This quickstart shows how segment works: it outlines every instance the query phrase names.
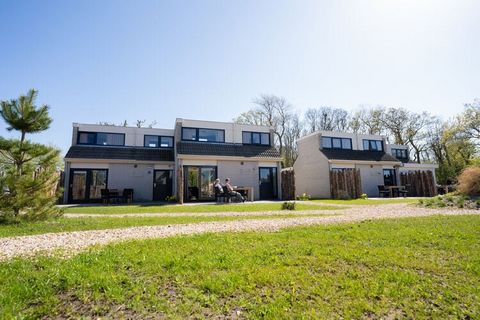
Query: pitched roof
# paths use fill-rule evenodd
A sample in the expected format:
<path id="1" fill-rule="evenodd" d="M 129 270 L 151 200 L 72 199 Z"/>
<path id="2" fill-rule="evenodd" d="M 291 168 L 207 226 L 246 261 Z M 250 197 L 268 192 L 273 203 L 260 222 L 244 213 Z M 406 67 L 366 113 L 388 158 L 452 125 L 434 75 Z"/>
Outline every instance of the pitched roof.
<path id="1" fill-rule="evenodd" d="M 190 142 L 181 141 L 177 143 L 177 153 L 187 155 L 197 155 L 220 156 L 250 157 L 263 158 L 280 158 L 280 155 L 276 147 L 255 145 L 249 145 L 225 143 L 212 143 Z"/>
<path id="2" fill-rule="evenodd" d="M 351 150 L 341 149 L 326 149 L 319 149 L 329 160 L 343 160 L 366 161 L 380 161 L 397 162 L 401 162 L 391 155 L 384 152 L 378 151 Z"/>
<path id="3" fill-rule="evenodd" d="M 149 161 L 174 161 L 174 152 L 173 148 L 169 149 L 156 148 L 134 147 L 89 146 L 83 146 L 78 145 L 74 146 L 71 146 L 64 158 L 101 159 L 126 160 Z"/>

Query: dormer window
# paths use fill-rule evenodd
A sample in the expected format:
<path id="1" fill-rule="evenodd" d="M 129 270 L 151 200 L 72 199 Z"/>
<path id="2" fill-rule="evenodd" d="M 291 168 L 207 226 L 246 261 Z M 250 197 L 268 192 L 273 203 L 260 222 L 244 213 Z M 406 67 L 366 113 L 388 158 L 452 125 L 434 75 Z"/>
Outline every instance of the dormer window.
<path id="1" fill-rule="evenodd" d="M 364 139 L 363 142 L 363 149 L 367 151 L 383 151 L 383 144 L 382 140 L 374 140 Z"/>
<path id="2" fill-rule="evenodd" d="M 94 145 L 115 146 L 125 146 L 125 134 L 119 133 L 92 132 L 78 132 L 78 138 L 77 143 L 84 145 Z"/>
<path id="3" fill-rule="evenodd" d="M 349 138 L 326 137 L 325 137 L 322 137 L 322 148 L 331 149 L 346 149 L 351 150 L 352 148 L 352 140 Z"/>
<path id="4" fill-rule="evenodd" d="M 185 141 L 211 142 L 217 142 L 221 143 L 225 142 L 225 130 L 215 129 L 195 128 L 191 128 L 183 127 L 182 130 L 182 140 Z"/>
<path id="5" fill-rule="evenodd" d="M 173 148 L 173 144 L 174 138 L 171 136 L 163 136 L 149 135 L 145 135 L 144 138 L 144 145 L 145 147 L 158 148 Z"/>
<path id="6" fill-rule="evenodd" d="M 265 145 L 270 145 L 270 135 L 269 133 L 257 132 L 253 132 L 243 131 L 242 134 L 242 143 L 244 144 Z"/>
<path id="7" fill-rule="evenodd" d="M 406 149 L 396 149 L 392 148 L 392 155 L 398 159 L 401 160 L 408 160 L 408 153 Z"/>

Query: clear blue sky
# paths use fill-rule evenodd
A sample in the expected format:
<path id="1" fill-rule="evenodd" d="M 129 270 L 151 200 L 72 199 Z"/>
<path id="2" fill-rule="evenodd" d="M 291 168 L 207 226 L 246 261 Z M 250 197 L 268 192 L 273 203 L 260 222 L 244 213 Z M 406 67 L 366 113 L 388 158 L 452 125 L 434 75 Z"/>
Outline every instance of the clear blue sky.
<path id="1" fill-rule="evenodd" d="M 95 123 L 99 121 L 121 122 L 126 119 L 131 123 L 137 119 L 157 120 L 159 127 L 173 127 L 175 117 L 228 121 L 238 114 L 250 108 L 252 99 L 263 92 L 283 96 L 299 110 L 319 106 L 335 106 L 354 109 L 361 105 L 382 105 L 402 107 L 412 110 L 426 110 L 446 118 L 462 110 L 462 104 L 480 96 L 480 0 L 443 1 L 439 0 L 291 1 L 272 0 L 162 1 L 38 1 L 0 0 L 0 100 L 13 98 L 33 87 L 40 90 L 39 103 L 49 103 L 54 122 L 49 131 L 33 138 L 37 141 L 54 144 L 66 151 L 70 142 L 72 122 Z M 4 123 L 0 123 L 0 135 L 7 135 Z"/>

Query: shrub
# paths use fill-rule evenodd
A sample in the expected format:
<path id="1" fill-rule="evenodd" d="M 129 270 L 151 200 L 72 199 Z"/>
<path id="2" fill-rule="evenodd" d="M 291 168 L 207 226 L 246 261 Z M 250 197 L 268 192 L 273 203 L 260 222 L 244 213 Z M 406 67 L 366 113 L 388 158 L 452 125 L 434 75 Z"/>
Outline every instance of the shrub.
<path id="1" fill-rule="evenodd" d="M 283 202 L 282 205 L 281 209 L 284 210 L 290 210 L 292 211 L 296 209 L 296 203 L 294 202 Z"/>
<path id="2" fill-rule="evenodd" d="M 418 204 L 430 208 L 443 208 L 448 207 L 455 208 L 478 209 L 480 209 L 480 200 L 475 201 L 464 195 L 460 194 L 449 194 L 443 195 L 427 199 L 420 199 Z"/>
<path id="3" fill-rule="evenodd" d="M 302 201 L 307 201 L 311 199 L 311 196 L 309 194 L 305 193 L 304 192 L 301 196 L 297 196 L 297 200 Z"/>
<path id="4" fill-rule="evenodd" d="M 168 202 L 176 202 L 177 200 L 176 196 L 174 195 L 170 195 L 172 196 L 168 196 L 164 199 Z"/>
<path id="5" fill-rule="evenodd" d="M 458 177 L 458 185 L 457 190 L 462 193 L 473 196 L 474 195 L 480 195 L 480 166 L 471 166 L 473 167 L 468 167 L 462 171 L 462 173 Z"/>
<path id="6" fill-rule="evenodd" d="M 368 199 L 368 195 L 365 193 L 364 193 L 360 195 L 360 199 L 364 199 L 364 200 Z"/>

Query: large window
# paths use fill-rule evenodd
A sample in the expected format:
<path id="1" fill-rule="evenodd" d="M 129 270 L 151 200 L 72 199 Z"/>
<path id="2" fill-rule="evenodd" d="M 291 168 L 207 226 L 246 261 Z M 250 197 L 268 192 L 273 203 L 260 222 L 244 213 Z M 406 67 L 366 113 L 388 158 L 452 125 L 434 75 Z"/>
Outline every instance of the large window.
<path id="1" fill-rule="evenodd" d="M 245 144 L 268 145 L 270 145 L 270 134 L 268 133 L 254 132 L 243 131 L 242 134 L 242 143 Z"/>
<path id="2" fill-rule="evenodd" d="M 408 153 L 406 149 L 393 149 L 392 147 L 392 155 L 398 159 L 403 160 L 408 160 Z"/>
<path id="3" fill-rule="evenodd" d="M 344 149 L 352 149 L 352 143 L 351 139 L 347 138 L 326 137 L 322 137 L 322 148 Z"/>
<path id="4" fill-rule="evenodd" d="M 383 151 L 383 144 L 381 140 L 372 140 L 364 139 L 363 142 L 363 149 L 369 151 Z"/>
<path id="5" fill-rule="evenodd" d="M 182 128 L 182 140 L 187 141 L 211 142 L 225 142 L 225 130 L 214 129 L 192 128 Z"/>
<path id="6" fill-rule="evenodd" d="M 144 138 L 144 146 L 146 147 L 159 148 L 173 148 L 173 144 L 174 140 L 173 137 L 169 136 L 161 136 L 149 135 L 145 135 Z"/>
<path id="7" fill-rule="evenodd" d="M 92 145 L 125 146 L 125 134 L 117 133 L 90 132 L 78 132 L 78 144 Z"/>

